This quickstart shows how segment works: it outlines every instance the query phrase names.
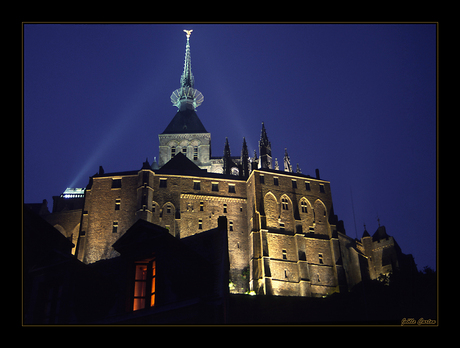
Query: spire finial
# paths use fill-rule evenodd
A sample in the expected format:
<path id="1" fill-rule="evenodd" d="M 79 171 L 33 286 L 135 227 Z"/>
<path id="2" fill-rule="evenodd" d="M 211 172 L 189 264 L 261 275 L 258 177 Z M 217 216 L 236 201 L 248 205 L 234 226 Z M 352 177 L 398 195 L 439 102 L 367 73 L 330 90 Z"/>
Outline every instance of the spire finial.
<path id="1" fill-rule="evenodd" d="M 190 37 L 192 32 L 194 31 L 192 30 L 183 30 L 186 34 L 188 40 L 189 38 Z"/>

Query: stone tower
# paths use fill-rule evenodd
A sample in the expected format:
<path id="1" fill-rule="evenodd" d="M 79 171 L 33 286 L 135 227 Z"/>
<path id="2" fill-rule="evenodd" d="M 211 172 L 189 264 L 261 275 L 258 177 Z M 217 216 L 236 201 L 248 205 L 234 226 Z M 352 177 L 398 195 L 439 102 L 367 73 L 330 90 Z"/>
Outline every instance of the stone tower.
<path id="1" fill-rule="evenodd" d="M 186 49 L 184 67 L 180 82 L 181 86 L 172 93 L 171 97 L 171 101 L 177 108 L 177 113 L 161 135 L 159 133 L 159 166 L 161 167 L 177 154 L 180 152 L 202 169 L 211 169 L 210 154 L 210 150 L 211 134 L 207 132 L 200 120 L 196 112 L 196 108 L 202 103 L 204 98 L 201 92 L 194 88 L 194 77 L 191 70 L 191 66 L 190 45 L 189 40 L 192 30 L 184 30 L 187 35 Z"/>

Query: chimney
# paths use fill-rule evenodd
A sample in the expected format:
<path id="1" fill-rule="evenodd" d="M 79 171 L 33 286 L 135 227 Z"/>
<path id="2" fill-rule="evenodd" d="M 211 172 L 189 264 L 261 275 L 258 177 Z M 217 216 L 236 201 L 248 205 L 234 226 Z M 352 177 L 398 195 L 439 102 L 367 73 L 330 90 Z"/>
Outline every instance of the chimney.
<path id="1" fill-rule="evenodd" d="M 316 177 L 316 179 L 320 179 L 320 176 L 319 169 L 315 169 Z"/>

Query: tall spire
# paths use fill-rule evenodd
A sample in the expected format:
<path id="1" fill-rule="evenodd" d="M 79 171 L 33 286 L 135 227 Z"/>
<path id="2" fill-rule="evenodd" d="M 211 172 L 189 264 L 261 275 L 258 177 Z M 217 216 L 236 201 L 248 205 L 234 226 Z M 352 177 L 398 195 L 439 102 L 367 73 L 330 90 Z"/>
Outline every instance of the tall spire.
<path id="1" fill-rule="evenodd" d="M 193 30 L 184 30 L 187 38 L 184 65 L 184 69 L 180 81 L 181 87 L 173 92 L 170 98 L 173 105 L 177 107 L 179 111 L 183 111 L 189 109 L 195 110 L 202 103 L 204 99 L 203 94 L 194 88 L 194 77 L 191 70 L 191 63 L 190 44 L 189 39 Z"/>
<path id="2" fill-rule="evenodd" d="M 181 86 L 182 87 L 189 87 L 193 88 L 194 86 L 194 77 L 191 70 L 191 64 L 190 45 L 189 40 L 191 33 L 194 30 L 184 30 L 186 33 L 187 38 L 186 49 L 184 65 L 184 70 L 180 80 Z"/>

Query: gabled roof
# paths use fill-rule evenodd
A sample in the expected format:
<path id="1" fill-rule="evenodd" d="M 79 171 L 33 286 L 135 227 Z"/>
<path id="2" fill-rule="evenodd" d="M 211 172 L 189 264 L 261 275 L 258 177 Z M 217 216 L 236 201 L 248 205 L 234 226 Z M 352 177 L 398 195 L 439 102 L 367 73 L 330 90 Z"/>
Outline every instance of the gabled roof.
<path id="1" fill-rule="evenodd" d="M 172 120 L 166 128 L 162 134 L 170 134 L 193 133 L 207 133 L 206 130 L 195 111 L 196 110 L 188 109 L 178 111 Z"/>
<path id="2" fill-rule="evenodd" d="M 173 158 L 160 168 L 157 172 L 160 173 L 186 173 L 195 172 L 202 173 L 207 171 L 205 169 L 201 169 L 194 163 L 183 154 L 184 153 L 179 152 L 178 154 L 173 157 Z"/>
<path id="3" fill-rule="evenodd" d="M 142 247 L 150 246 L 156 240 L 158 245 L 162 241 L 172 242 L 176 239 L 170 234 L 168 230 L 162 227 L 146 221 L 142 219 L 140 219 L 132 225 L 112 246 L 114 249 L 122 254 L 126 251 L 137 250 Z"/>

